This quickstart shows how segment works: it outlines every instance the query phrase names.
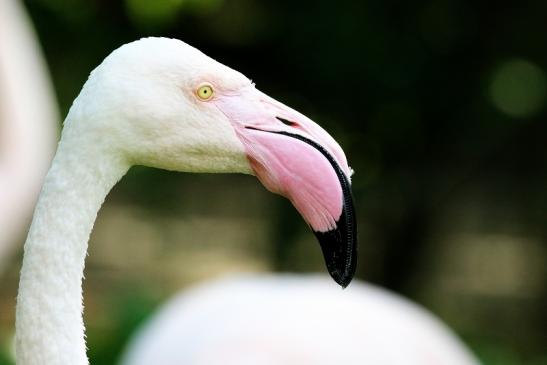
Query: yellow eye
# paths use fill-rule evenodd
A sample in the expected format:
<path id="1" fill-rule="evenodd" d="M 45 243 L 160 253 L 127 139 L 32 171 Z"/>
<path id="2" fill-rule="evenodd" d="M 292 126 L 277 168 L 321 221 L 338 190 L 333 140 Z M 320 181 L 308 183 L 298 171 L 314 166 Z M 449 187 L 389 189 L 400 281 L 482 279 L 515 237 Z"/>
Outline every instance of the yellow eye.
<path id="1" fill-rule="evenodd" d="M 196 93 L 199 98 L 204 101 L 211 99 L 214 93 L 213 90 L 212 86 L 209 84 L 203 84 L 197 89 Z"/>

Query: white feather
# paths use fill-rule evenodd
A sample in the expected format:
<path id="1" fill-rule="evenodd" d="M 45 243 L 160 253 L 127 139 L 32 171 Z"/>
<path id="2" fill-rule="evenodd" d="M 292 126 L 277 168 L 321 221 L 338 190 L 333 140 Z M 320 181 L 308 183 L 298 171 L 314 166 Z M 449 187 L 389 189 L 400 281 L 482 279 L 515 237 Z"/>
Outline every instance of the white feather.
<path id="1" fill-rule="evenodd" d="M 379 365 L 477 365 L 478 363 L 453 332 L 431 313 L 404 298 L 372 285 L 356 281 L 343 291 L 326 277 L 310 276 L 252 275 L 219 280 L 200 285 L 183 292 L 164 305 L 138 333 L 130 343 L 121 363 L 123 365 L 145 365 L 150 364 L 173 365 L 232 365 L 251 364 L 256 365 L 285 364 L 328 365 L 333 364 L 356 365 L 368 364 Z"/>

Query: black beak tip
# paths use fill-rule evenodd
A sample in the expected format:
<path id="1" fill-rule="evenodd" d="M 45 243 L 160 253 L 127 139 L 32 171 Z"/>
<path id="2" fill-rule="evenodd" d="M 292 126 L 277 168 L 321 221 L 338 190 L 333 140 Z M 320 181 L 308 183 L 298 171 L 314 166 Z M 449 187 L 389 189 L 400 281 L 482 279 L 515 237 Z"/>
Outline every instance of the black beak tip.
<path id="1" fill-rule="evenodd" d="M 357 262 L 357 243 L 354 235 L 350 237 L 344 234 L 343 229 L 338 228 L 325 232 L 314 232 L 320 244 L 328 271 L 330 275 L 342 288 L 346 288 L 352 280 L 355 274 Z"/>
<path id="2" fill-rule="evenodd" d="M 349 285 L 353 278 L 354 274 L 355 273 L 340 273 L 339 271 L 335 270 L 333 271 L 329 271 L 329 273 L 334 280 L 338 284 L 344 289 Z"/>

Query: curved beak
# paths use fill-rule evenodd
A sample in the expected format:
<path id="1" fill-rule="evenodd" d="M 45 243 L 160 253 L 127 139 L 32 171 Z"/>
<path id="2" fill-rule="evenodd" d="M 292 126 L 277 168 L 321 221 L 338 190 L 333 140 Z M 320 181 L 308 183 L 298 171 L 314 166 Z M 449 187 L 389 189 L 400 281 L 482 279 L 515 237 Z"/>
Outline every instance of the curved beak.
<path id="1" fill-rule="evenodd" d="M 320 243 L 328 271 L 334 280 L 343 287 L 348 286 L 356 271 L 357 247 L 356 220 L 351 190 L 350 170 L 343 151 L 333 138 L 318 125 L 305 116 L 262 93 L 253 87 L 249 87 L 235 94 L 217 96 L 214 103 L 230 120 L 246 151 L 247 157 L 256 176 L 268 190 L 288 198 L 311 228 Z"/>

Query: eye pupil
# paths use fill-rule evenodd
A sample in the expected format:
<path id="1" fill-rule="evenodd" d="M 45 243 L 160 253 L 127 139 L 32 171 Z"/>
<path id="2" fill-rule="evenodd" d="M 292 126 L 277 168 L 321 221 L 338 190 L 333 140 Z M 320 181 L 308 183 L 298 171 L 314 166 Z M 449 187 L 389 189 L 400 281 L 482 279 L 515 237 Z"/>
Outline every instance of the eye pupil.
<path id="1" fill-rule="evenodd" d="M 211 86 L 209 85 L 203 85 L 197 89 L 197 92 L 196 92 L 200 99 L 205 100 L 209 100 L 213 95 L 213 90 Z"/>

